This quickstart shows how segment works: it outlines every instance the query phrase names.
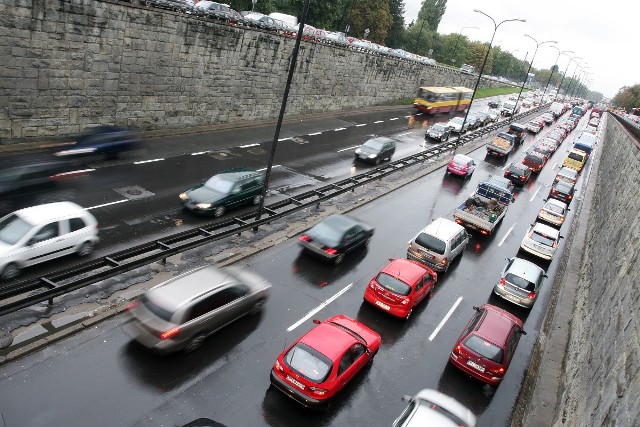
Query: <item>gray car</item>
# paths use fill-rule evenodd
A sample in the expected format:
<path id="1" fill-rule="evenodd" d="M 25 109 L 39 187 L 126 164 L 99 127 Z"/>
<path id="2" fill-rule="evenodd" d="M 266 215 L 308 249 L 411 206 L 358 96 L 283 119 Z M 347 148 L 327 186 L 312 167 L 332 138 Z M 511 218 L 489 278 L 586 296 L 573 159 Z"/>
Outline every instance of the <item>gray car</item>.
<path id="1" fill-rule="evenodd" d="M 125 331 L 139 343 L 156 353 L 165 354 L 183 350 L 188 353 L 199 348 L 207 337 L 223 327 L 248 314 L 257 314 L 267 300 L 271 286 L 266 280 L 252 273 L 237 268 L 229 267 L 218 269 L 212 266 L 205 266 L 173 278 L 150 289 L 145 293 L 142 299 L 130 305 L 128 311 L 133 319 L 124 325 Z"/>
<path id="2" fill-rule="evenodd" d="M 500 280 L 494 287 L 494 293 L 504 299 L 522 307 L 531 308 L 537 299 L 544 279 L 547 277 L 544 270 L 536 265 L 526 260 L 515 257 L 513 258 L 507 258 L 507 263 L 502 272 Z"/>

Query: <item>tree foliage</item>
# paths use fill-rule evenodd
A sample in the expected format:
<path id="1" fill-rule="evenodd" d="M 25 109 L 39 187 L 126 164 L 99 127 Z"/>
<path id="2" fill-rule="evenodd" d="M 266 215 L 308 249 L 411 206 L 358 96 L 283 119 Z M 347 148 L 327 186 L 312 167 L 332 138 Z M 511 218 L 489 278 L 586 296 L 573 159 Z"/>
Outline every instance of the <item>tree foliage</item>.
<path id="1" fill-rule="evenodd" d="M 364 38 L 365 29 L 369 29 L 369 33 L 366 39 L 379 44 L 383 44 L 391 27 L 392 23 L 389 0 L 353 0 L 353 4 L 350 11 L 348 19 L 351 24 L 350 34 L 359 38 Z"/>
<path id="2" fill-rule="evenodd" d="M 418 15 L 418 21 L 424 21 L 426 29 L 431 32 L 436 32 L 440 22 L 446 10 L 446 6 L 447 0 L 424 0 Z"/>
<path id="3" fill-rule="evenodd" d="M 397 48 L 401 47 L 404 41 L 405 32 L 404 17 L 405 8 L 404 0 L 389 0 L 389 11 L 392 19 L 392 23 L 387 35 L 385 46 L 392 48 Z"/>
<path id="4" fill-rule="evenodd" d="M 632 108 L 636 108 L 640 107 L 640 84 L 636 84 L 632 86 L 625 86 L 621 88 L 612 100 L 612 104 L 626 109 L 628 111 Z"/>

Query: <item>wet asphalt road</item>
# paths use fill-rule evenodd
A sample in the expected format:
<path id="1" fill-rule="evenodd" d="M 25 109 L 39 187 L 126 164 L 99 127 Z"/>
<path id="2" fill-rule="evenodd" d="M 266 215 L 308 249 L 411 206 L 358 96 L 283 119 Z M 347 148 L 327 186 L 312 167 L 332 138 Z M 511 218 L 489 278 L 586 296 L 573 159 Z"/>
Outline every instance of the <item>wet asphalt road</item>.
<path id="1" fill-rule="evenodd" d="M 488 174 L 502 174 L 503 164 L 492 159 L 485 160 L 483 147 L 470 154 L 480 163 L 472 178 L 466 181 L 444 175 L 442 169 L 352 212 L 377 228 L 368 250 L 360 250 L 335 267 L 302 255 L 295 238 L 243 261 L 242 265 L 269 279 L 274 284 L 272 295 L 262 314 L 242 320 L 212 336 L 197 353 L 156 359 L 131 342 L 120 326 L 127 320 L 121 315 L 19 360 L 0 367 L 0 408 L 7 426 L 91 425 L 96 426 L 135 425 L 147 426 L 182 425 L 199 417 L 208 417 L 229 426 L 340 426 L 389 425 L 404 407 L 399 397 L 433 387 L 458 399 L 478 415 L 480 426 L 502 426 L 508 423 L 549 298 L 557 261 L 548 266 L 549 279 L 532 311 L 515 308 L 490 296 L 506 257 L 514 256 L 529 223 L 533 222 L 568 146 L 579 131 L 575 130 L 536 179 L 523 188 L 494 236 L 489 239 L 473 238 L 459 262 L 439 278 L 434 297 L 418 308 L 408 322 L 394 319 L 361 301 L 367 281 L 392 257 L 405 257 L 406 242 L 431 220 L 441 216 L 450 218 L 453 210 Z M 350 285 L 348 290 L 314 316 L 320 320 L 342 312 L 365 323 L 382 335 L 382 347 L 371 368 L 360 373 L 340 395 L 328 413 L 317 414 L 305 410 L 269 387 L 269 371 L 282 349 L 313 326 L 311 319 L 288 333 L 287 329 L 328 298 Z M 522 319 L 528 334 L 521 339 L 514 360 L 502 384 L 496 389 L 487 388 L 447 365 L 449 352 L 472 313 L 472 307 L 488 301 L 507 309 Z M 308 176 L 342 175 L 350 166 L 352 153 L 343 157 L 330 150 L 339 147 L 327 136 L 326 149 L 314 154 L 318 160 L 297 165 Z M 423 131 L 406 129 L 406 122 L 397 133 L 410 133 L 398 139 L 399 155 L 413 151 L 422 140 Z M 459 297 L 463 299 L 432 341 L 428 339 Z M 144 202 L 145 208 L 156 210 L 169 204 L 169 194 L 177 194 L 173 187 L 162 202 Z M 531 136 L 508 160 L 520 161 L 532 141 Z M 117 218 L 133 211 L 110 212 L 115 230 L 125 228 Z M 578 183 L 576 198 L 580 196 L 585 172 Z M 565 234 L 572 221 L 572 212 L 562 230 Z M 131 201 L 112 206 L 126 207 Z"/>

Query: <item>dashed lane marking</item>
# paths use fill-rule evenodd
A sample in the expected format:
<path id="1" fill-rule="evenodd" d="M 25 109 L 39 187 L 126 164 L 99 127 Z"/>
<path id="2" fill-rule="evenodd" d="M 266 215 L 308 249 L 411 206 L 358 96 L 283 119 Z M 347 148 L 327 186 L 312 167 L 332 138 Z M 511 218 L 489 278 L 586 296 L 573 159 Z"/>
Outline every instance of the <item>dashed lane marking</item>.
<path id="1" fill-rule="evenodd" d="M 540 185 L 536 191 L 532 196 L 530 200 L 531 201 L 535 200 L 533 199 L 535 198 L 542 187 L 542 185 Z"/>
<path id="2" fill-rule="evenodd" d="M 514 223 L 501 240 L 498 245 L 498 246 L 502 246 L 502 245 L 513 230 L 516 224 Z"/>
<path id="3" fill-rule="evenodd" d="M 349 290 L 353 285 L 353 283 L 351 283 L 331 297 L 326 300 L 317 307 L 310 311 L 302 318 L 287 329 L 288 332 L 290 332 L 297 328 L 300 325 L 313 316 L 333 301 Z"/>
<path id="4" fill-rule="evenodd" d="M 374 124 L 382 123 L 385 121 L 383 120 L 377 120 L 379 121 L 375 121 Z"/>
<path id="5" fill-rule="evenodd" d="M 343 127 L 339 128 L 334 129 L 334 131 L 341 131 L 347 129 Z"/>
<path id="6" fill-rule="evenodd" d="M 125 199 L 121 200 L 104 204 L 100 205 L 93 206 L 91 207 L 85 208 L 85 210 L 90 210 L 94 209 L 108 206 L 118 204 L 129 201 L 129 199 Z"/>
<path id="7" fill-rule="evenodd" d="M 282 165 L 277 164 L 279 165 L 274 165 L 273 164 L 272 169 L 280 167 Z M 257 170 L 258 172 L 263 171 L 264 171 L 268 168 L 264 167 L 266 168 L 262 168 Z"/>
<path id="8" fill-rule="evenodd" d="M 463 298 L 461 295 L 456 301 L 440 323 L 433 332 L 428 339 L 432 342 L 440 330 L 448 320 L 462 300 Z"/>
<path id="9" fill-rule="evenodd" d="M 313 136 L 320 135 L 323 133 L 321 132 L 317 132 L 315 133 L 311 133 L 307 135 L 309 136 Z"/>
<path id="10" fill-rule="evenodd" d="M 359 145 L 355 145 L 357 146 L 354 146 L 338 150 L 337 151 L 337 152 L 341 152 L 351 150 L 359 147 Z"/>
<path id="11" fill-rule="evenodd" d="M 138 165 L 141 164 L 149 163 L 154 162 L 163 161 L 166 159 L 162 158 L 157 158 L 159 159 L 155 159 L 140 161 L 134 162 L 132 163 Z"/>
<path id="12" fill-rule="evenodd" d="M 237 147 L 239 148 L 248 148 L 257 146 L 261 145 L 258 143 L 254 143 L 252 144 L 248 144 Z"/>
<path id="13" fill-rule="evenodd" d="M 362 127 L 368 125 L 366 124 L 359 124 L 354 127 Z"/>

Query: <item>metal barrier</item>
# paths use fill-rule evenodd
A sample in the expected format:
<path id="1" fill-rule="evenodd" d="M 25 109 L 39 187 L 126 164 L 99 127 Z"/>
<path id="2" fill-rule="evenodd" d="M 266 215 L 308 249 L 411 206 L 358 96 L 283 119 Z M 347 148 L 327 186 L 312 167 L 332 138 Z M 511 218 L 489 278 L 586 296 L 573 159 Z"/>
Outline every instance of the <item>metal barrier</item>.
<path id="1" fill-rule="evenodd" d="M 0 289 L 0 301 L 13 300 L 0 305 L 0 316 L 45 301 L 51 303 L 54 298 L 156 261 L 166 260 L 167 257 L 253 229 L 293 213 L 321 203 L 374 181 L 379 180 L 400 170 L 422 163 L 440 154 L 464 145 L 473 140 L 503 127 L 513 121 L 546 108 L 547 104 L 517 115 L 509 120 L 494 123 L 462 136 L 452 141 L 410 156 L 397 160 L 355 176 L 312 190 L 291 197 L 265 207 L 264 212 L 269 215 L 255 222 L 255 211 L 231 218 L 218 220 L 203 226 L 182 232 L 89 261 L 36 278 L 5 286 Z"/>

